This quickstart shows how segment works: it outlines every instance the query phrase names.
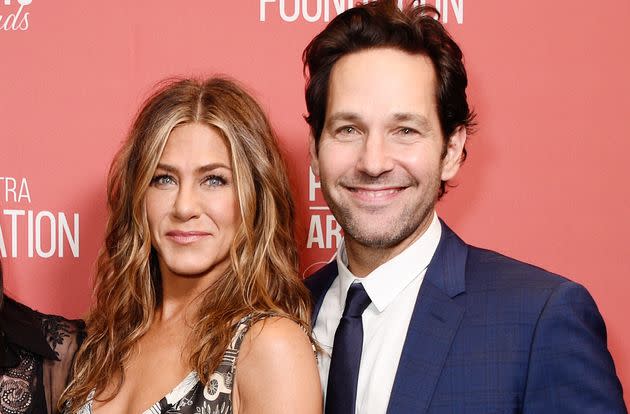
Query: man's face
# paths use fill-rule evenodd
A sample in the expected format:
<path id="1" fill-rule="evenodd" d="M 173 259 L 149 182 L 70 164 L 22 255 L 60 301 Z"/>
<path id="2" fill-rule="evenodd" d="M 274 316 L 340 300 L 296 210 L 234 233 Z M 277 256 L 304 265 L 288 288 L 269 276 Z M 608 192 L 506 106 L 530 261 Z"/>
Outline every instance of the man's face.
<path id="1" fill-rule="evenodd" d="M 443 159 L 444 142 L 438 116 L 436 100 L 436 75 L 430 59 L 422 55 L 413 55 L 394 49 L 382 48 L 363 51 L 344 56 L 333 67 L 330 78 L 329 91 L 324 127 L 318 149 L 311 139 L 311 155 L 313 171 L 320 177 L 324 196 L 337 220 L 345 231 L 346 239 L 367 247 L 388 248 L 409 244 L 425 231 L 431 220 L 441 181 L 451 179 L 457 171 L 466 133 L 461 127 L 454 133 Z"/>

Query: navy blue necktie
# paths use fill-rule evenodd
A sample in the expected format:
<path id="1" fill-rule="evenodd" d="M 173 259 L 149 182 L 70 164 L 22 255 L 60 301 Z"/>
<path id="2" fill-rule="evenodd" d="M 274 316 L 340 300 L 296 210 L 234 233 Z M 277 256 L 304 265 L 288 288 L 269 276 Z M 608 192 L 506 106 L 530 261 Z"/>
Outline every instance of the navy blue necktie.
<path id="1" fill-rule="evenodd" d="M 354 283 L 349 287 L 343 314 L 335 334 L 327 387 L 325 414 L 355 414 L 356 406 L 357 386 L 363 340 L 363 329 L 361 316 L 371 301 L 361 283 Z"/>

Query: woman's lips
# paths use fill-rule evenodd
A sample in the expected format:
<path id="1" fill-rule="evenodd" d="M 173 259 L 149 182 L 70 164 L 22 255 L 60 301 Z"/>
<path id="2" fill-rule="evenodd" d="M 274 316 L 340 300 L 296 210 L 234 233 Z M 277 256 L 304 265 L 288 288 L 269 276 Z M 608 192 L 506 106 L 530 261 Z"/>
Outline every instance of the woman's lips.
<path id="1" fill-rule="evenodd" d="M 210 233 L 201 231 L 181 231 L 176 230 L 172 231 L 166 232 L 166 236 L 170 239 L 179 244 L 188 244 L 193 243 L 197 241 L 210 235 Z"/>

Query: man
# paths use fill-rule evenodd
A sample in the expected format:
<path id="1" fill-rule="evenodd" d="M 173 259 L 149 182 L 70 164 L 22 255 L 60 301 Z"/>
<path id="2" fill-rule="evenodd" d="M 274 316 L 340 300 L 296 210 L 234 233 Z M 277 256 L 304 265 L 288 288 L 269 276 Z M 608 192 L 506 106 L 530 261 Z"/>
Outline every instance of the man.
<path id="1" fill-rule="evenodd" d="M 402 413 L 626 413 L 621 388 L 606 342 L 605 326 L 593 300 L 582 286 L 536 267 L 466 244 L 436 217 L 435 204 L 466 155 L 465 141 L 474 119 L 466 98 L 467 77 L 460 49 L 433 15 L 438 11 L 428 6 L 399 10 L 395 1 L 379 1 L 351 9 L 338 16 L 305 48 L 304 61 L 309 74 L 306 92 L 312 168 L 321 181 L 324 196 L 346 236 L 335 260 L 306 280 L 314 299 L 314 335 L 324 349 L 319 361 L 327 414 Z"/>

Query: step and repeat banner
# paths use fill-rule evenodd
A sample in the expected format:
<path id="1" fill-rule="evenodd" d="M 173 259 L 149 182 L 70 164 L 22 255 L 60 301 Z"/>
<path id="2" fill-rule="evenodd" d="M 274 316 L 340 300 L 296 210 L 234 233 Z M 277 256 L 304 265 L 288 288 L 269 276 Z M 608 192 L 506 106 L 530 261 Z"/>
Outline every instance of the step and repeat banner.
<path id="1" fill-rule="evenodd" d="M 303 274 L 310 273 L 332 257 L 343 234 L 323 201 L 318 180 L 309 169 L 301 53 L 311 38 L 339 13 L 353 6 L 354 0 L 94 0 L 0 0 L 0 254 L 5 272 L 6 292 L 38 310 L 78 318 L 89 308 L 94 265 L 106 222 L 105 191 L 107 169 L 139 106 L 161 79 L 174 76 L 225 74 L 243 82 L 265 107 L 276 129 L 287 158 L 298 209 L 298 228 Z M 554 0 L 536 2 L 485 0 L 425 0 L 442 11 L 442 20 L 464 50 L 470 81 L 470 100 L 478 114 L 479 128 L 469 141 L 469 156 L 455 184 L 438 207 L 440 215 L 470 244 L 491 248 L 567 276 L 585 285 L 595 298 L 607 322 L 609 343 L 624 385 L 630 385 L 630 334 L 626 320 L 630 312 L 629 181 L 630 134 L 626 125 L 630 117 L 630 61 L 628 54 L 630 1 L 611 0 L 600 6 L 586 1 Z"/>

